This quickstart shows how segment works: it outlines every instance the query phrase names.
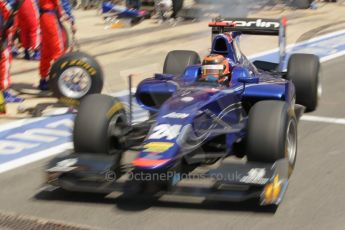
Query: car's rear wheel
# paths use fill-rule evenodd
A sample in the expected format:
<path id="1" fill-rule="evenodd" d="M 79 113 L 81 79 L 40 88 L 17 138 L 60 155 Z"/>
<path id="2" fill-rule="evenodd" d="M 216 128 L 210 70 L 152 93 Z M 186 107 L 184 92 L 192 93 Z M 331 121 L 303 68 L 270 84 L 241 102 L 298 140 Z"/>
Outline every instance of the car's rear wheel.
<path id="1" fill-rule="evenodd" d="M 288 65 L 287 79 L 292 81 L 294 83 L 296 91 L 296 103 L 302 105 L 306 107 L 307 111 L 314 111 L 318 105 L 318 101 L 322 93 L 322 89 L 321 82 L 319 78 L 320 66 L 319 58 L 317 56 L 310 54 L 292 54 L 289 60 Z"/>
<path id="2" fill-rule="evenodd" d="M 164 63 L 163 72 L 165 74 L 170 74 L 179 75 L 183 73 L 188 66 L 193 65 L 199 64 L 201 63 L 199 55 L 195 51 L 181 50 L 173 50 L 175 51 L 170 51 L 167 55 Z"/>
<path id="3" fill-rule="evenodd" d="M 76 153 L 101 154 L 114 155 L 115 159 L 114 163 L 119 164 L 124 148 L 124 141 L 125 143 L 124 131 L 128 126 L 127 117 L 125 111 L 121 102 L 114 97 L 98 94 L 90 95 L 85 98 L 80 105 L 75 121 L 73 136 L 74 149 Z"/>
<path id="4" fill-rule="evenodd" d="M 260 101 L 253 106 L 250 111 L 249 116 L 248 130 L 246 146 L 246 153 L 249 161 L 264 162 L 272 163 L 283 158 L 287 159 L 289 164 L 289 173 L 290 175 L 295 165 L 297 154 L 297 122 L 294 113 L 284 101 Z"/>

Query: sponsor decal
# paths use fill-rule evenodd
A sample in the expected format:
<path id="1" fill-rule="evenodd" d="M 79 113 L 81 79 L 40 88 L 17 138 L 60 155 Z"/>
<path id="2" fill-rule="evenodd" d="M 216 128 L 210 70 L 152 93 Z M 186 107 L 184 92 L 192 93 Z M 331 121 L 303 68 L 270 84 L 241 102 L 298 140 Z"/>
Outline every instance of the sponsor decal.
<path id="1" fill-rule="evenodd" d="M 47 170 L 49 172 L 68 172 L 73 170 L 78 167 L 73 167 L 78 161 L 78 159 L 77 158 L 74 158 L 70 159 L 66 159 L 61 161 L 56 164 L 56 166 Z"/>
<path id="2" fill-rule="evenodd" d="M 266 184 L 269 180 L 269 178 L 265 178 L 264 176 L 266 175 L 266 169 L 264 168 L 254 168 L 250 170 L 247 175 L 241 178 L 240 182 L 244 183 L 255 184 Z"/>
<path id="3" fill-rule="evenodd" d="M 181 101 L 186 102 L 190 102 L 194 100 L 194 98 L 192 97 L 183 97 L 181 100 Z"/>
<path id="4" fill-rule="evenodd" d="M 172 159 L 159 159 L 157 160 L 155 159 L 139 158 L 132 161 L 132 165 L 136 167 L 157 167 L 169 162 Z"/>
<path id="5" fill-rule="evenodd" d="M 143 152 L 157 153 L 161 153 L 166 151 L 170 149 L 174 144 L 175 143 L 165 142 L 151 142 L 145 145 L 144 146 L 144 150 Z"/>
<path id="6" fill-rule="evenodd" d="M 211 22 L 209 25 L 212 27 L 245 27 L 253 29 L 260 28 L 274 29 L 278 29 L 280 26 L 280 22 L 276 20 L 277 21 L 270 21 L 266 19 L 260 19 L 244 20 L 238 19 L 240 20 L 233 19 L 235 20 L 227 19 L 229 20 L 224 20 L 215 22 Z"/>
<path id="7" fill-rule="evenodd" d="M 82 60 L 78 59 L 74 59 L 74 60 L 69 61 L 69 63 L 64 63 L 60 66 L 61 68 L 61 69 L 68 65 L 71 66 L 78 66 L 84 69 L 92 76 L 96 74 L 97 73 L 96 69 L 89 64 L 85 62 Z"/>
<path id="8" fill-rule="evenodd" d="M 165 118 L 169 118 L 180 119 L 184 119 L 188 117 L 190 115 L 186 113 L 179 113 L 173 112 L 168 114 L 162 117 Z"/>
<path id="9" fill-rule="evenodd" d="M 263 19 L 259 19 L 255 20 L 249 21 L 244 21 L 240 20 L 234 21 L 236 23 L 236 27 L 253 27 L 269 28 L 273 27 L 274 28 L 278 28 L 280 27 L 280 23 L 279 22 L 265 21 L 261 20 Z"/>
<path id="10" fill-rule="evenodd" d="M 182 125 L 174 125 L 166 124 L 162 124 L 153 128 L 153 132 L 152 133 L 149 137 L 148 139 L 161 139 L 172 140 L 176 138 L 179 135 L 182 128 Z"/>

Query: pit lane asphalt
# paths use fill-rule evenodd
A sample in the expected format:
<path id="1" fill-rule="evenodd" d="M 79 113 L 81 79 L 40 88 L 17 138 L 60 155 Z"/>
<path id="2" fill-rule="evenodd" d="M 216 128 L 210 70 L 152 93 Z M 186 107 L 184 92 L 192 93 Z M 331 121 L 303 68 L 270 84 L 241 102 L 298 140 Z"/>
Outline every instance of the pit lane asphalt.
<path id="1" fill-rule="evenodd" d="M 133 200 L 132 201 L 119 198 L 106 198 L 85 194 L 74 194 L 58 191 L 50 193 L 40 193 L 39 189 L 44 179 L 43 169 L 47 159 L 0 175 L 0 210 L 34 216 L 48 219 L 52 219 L 90 226 L 91 228 L 114 229 L 247 229 L 343 229 L 345 225 L 345 201 L 344 196 L 345 184 L 344 180 L 345 170 L 345 144 L 344 139 L 345 125 L 301 121 L 299 127 L 299 146 L 297 164 L 283 203 L 274 214 L 263 208 L 258 207 L 252 202 L 237 203 L 221 202 L 201 202 L 197 199 L 172 199 L 154 202 Z M 318 110 L 309 115 L 345 118 L 345 83 L 344 79 L 345 65 L 345 56 L 327 62 L 322 64 L 323 80 L 323 96 Z"/>

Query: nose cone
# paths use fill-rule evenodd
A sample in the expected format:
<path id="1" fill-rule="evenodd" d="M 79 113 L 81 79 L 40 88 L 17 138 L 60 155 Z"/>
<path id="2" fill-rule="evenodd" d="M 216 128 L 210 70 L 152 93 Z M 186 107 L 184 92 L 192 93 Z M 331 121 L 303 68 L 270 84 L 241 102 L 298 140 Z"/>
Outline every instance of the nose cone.
<path id="1" fill-rule="evenodd" d="M 175 160 L 174 156 L 178 153 L 179 149 L 178 145 L 172 142 L 149 142 L 144 145 L 144 148 L 136 159 L 132 161 L 132 165 L 137 168 L 146 169 L 159 169 L 170 165 L 173 164 L 174 160 Z"/>

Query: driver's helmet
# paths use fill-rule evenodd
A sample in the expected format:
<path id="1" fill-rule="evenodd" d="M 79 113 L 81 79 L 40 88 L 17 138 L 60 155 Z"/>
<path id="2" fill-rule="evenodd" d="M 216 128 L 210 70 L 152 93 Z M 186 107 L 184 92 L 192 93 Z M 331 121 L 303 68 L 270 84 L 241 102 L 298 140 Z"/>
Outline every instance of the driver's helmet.
<path id="1" fill-rule="evenodd" d="M 202 64 L 202 72 L 201 79 L 199 79 L 203 81 L 214 82 L 222 83 L 227 80 L 230 73 L 230 66 L 229 62 L 224 56 L 217 54 L 212 54 L 205 57 Z"/>

